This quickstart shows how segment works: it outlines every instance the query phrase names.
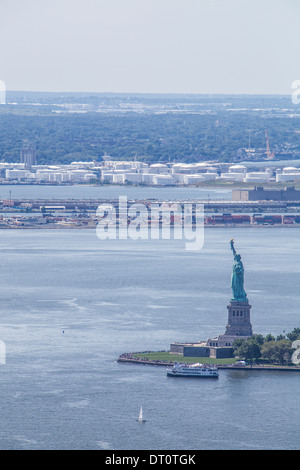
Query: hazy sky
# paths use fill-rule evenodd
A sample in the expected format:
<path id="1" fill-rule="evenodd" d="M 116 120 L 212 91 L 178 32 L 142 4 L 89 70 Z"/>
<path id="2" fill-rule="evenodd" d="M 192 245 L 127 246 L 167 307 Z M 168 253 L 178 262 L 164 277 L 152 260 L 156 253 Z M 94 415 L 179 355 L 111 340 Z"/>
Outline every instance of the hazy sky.
<path id="1" fill-rule="evenodd" d="M 4 80 L 8 90 L 49 91 L 188 93 L 271 93 L 290 94 L 292 81 L 300 79 L 300 0 L 294 0 L 0 0 L 0 80 Z"/>

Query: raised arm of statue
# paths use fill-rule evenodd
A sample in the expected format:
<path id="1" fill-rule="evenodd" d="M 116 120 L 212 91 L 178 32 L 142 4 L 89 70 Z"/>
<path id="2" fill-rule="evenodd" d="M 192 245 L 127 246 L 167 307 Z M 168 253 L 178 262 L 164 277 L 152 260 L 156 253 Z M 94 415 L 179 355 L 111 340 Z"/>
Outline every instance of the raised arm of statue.
<path id="1" fill-rule="evenodd" d="M 236 253 L 234 246 L 234 241 L 235 240 L 231 239 L 230 243 L 232 251 L 233 251 L 234 259 L 233 269 L 231 279 L 231 285 L 233 293 L 233 300 L 238 301 L 247 301 L 247 295 L 244 289 L 244 269 L 243 264 L 241 260 L 241 256 Z"/>
<path id="2" fill-rule="evenodd" d="M 236 251 L 234 247 L 234 240 L 232 239 L 230 241 L 231 249 L 233 252 L 234 257 L 236 255 Z"/>

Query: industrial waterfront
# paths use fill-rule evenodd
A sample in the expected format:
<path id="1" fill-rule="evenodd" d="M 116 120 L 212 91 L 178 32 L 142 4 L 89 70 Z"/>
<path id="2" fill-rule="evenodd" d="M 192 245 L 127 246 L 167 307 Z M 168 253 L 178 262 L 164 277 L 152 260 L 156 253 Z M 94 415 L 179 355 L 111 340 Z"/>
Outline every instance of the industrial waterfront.
<path id="1" fill-rule="evenodd" d="M 128 199 L 128 206 L 139 202 L 149 209 L 152 203 L 159 203 L 178 204 L 178 208 L 185 204 L 203 204 L 205 212 L 204 224 L 208 227 L 230 226 L 235 225 L 242 227 L 248 226 L 277 225 L 288 227 L 300 227 L 300 201 L 280 200 L 233 200 L 233 190 L 228 188 L 166 187 L 157 188 L 151 187 L 111 186 L 78 185 L 72 186 L 30 185 L 5 185 L 0 187 L 0 227 L 4 229 L 35 228 L 39 229 L 84 228 L 95 228 L 98 222 L 96 212 L 99 205 L 104 204 L 110 204 L 117 208 L 120 194 Z"/>

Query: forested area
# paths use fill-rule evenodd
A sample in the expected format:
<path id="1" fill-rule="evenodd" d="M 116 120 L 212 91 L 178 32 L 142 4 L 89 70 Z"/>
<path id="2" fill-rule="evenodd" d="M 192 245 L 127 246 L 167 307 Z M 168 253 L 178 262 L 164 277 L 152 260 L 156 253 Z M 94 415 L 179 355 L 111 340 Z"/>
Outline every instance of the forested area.
<path id="1" fill-rule="evenodd" d="M 166 112 L 134 112 L 127 111 L 123 113 L 97 112 L 92 109 L 84 113 L 57 112 L 57 106 L 48 107 L 44 104 L 38 105 L 0 106 L 0 159 L 11 162 L 18 162 L 23 141 L 27 139 L 36 144 L 38 164 L 64 164 L 77 160 L 100 160 L 105 153 L 116 159 L 131 159 L 136 158 L 150 163 L 166 161 L 177 162 L 192 162 L 214 160 L 228 162 L 246 158 L 243 149 L 248 148 L 250 135 L 251 145 L 257 152 L 263 154 L 266 147 L 265 132 L 267 128 L 271 148 L 279 158 L 300 158 L 300 118 L 273 109 L 262 111 L 252 107 L 237 109 L 224 108 L 221 102 L 216 104 L 188 103 L 181 104 L 177 99 L 176 106 L 172 105 L 172 111 L 166 106 Z M 163 101 L 155 102 L 154 97 L 150 104 L 164 110 Z M 127 105 L 133 100 L 134 105 L 139 104 L 132 98 L 128 98 Z M 190 108 L 195 111 L 189 113 Z"/>

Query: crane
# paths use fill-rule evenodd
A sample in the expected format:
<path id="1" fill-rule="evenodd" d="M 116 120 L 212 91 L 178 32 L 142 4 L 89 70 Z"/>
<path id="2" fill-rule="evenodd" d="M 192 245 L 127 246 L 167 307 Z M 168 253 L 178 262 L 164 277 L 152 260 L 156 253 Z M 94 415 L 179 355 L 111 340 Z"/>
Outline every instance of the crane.
<path id="1" fill-rule="evenodd" d="M 267 159 L 270 160 L 275 158 L 274 152 L 271 153 L 269 145 L 269 142 L 267 130 L 265 130 L 266 143 Z"/>

